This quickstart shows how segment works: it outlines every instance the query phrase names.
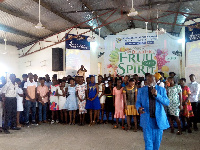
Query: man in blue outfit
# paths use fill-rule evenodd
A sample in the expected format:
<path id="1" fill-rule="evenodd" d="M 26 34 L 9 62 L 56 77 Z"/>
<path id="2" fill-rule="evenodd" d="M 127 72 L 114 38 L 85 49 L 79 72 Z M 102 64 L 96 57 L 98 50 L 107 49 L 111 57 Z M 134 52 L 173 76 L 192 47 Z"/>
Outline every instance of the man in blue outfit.
<path id="1" fill-rule="evenodd" d="M 167 118 L 163 105 L 168 106 L 169 104 L 169 100 L 166 94 L 166 90 L 160 86 L 156 85 L 155 78 L 152 74 L 147 77 L 147 84 L 149 85 L 139 89 L 138 92 L 136 106 L 137 109 L 141 115 L 140 118 L 140 125 L 143 129 L 143 133 L 145 144 L 145 150 L 159 150 L 160 145 L 162 138 L 164 128 L 165 129 L 169 128 L 169 124 Z"/>

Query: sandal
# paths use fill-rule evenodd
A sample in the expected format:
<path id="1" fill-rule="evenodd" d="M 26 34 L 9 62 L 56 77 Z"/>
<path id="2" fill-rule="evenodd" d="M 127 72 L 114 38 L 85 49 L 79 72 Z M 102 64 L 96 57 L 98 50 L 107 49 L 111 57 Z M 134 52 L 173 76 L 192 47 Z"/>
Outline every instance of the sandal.
<path id="1" fill-rule="evenodd" d="M 178 130 L 179 131 L 175 134 L 180 135 L 182 134 L 182 131 Z"/>
<path id="2" fill-rule="evenodd" d="M 90 122 L 89 126 L 92 126 L 92 122 Z"/>
<path id="3" fill-rule="evenodd" d="M 106 121 L 105 124 L 108 124 L 108 121 Z"/>
<path id="4" fill-rule="evenodd" d="M 137 129 L 134 129 L 133 132 L 137 132 Z"/>
<path id="5" fill-rule="evenodd" d="M 122 130 L 125 130 L 125 128 L 126 127 L 122 126 Z"/>
<path id="6" fill-rule="evenodd" d="M 96 121 L 94 121 L 93 120 L 92 125 L 95 125 L 96 123 Z"/>
<path id="7" fill-rule="evenodd" d="M 118 125 L 116 125 L 112 128 L 115 129 L 119 128 L 118 127 Z"/>

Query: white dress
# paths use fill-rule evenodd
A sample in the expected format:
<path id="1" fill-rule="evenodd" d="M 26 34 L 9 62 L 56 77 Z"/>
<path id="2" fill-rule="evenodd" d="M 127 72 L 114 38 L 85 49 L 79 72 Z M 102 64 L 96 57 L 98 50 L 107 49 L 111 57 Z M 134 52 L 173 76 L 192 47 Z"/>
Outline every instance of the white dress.
<path id="1" fill-rule="evenodd" d="M 102 93 L 102 89 L 103 91 L 102 85 L 105 83 L 101 83 L 99 86 L 99 92 L 98 97 L 100 98 L 100 102 L 102 104 L 106 103 L 105 102 L 106 96 L 104 94 L 101 98 L 100 97 Z"/>
<path id="2" fill-rule="evenodd" d="M 65 109 L 64 108 L 64 106 L 66 101 L 66 97 L 60 96 L 59 97 L 59 110 Z M 59 88 L 61 87 L 58 88 L 58 93 L 59 95 L 63 95 L 63 91 Z M 65 87 L 63 90 L 65 91 Z"/>
<path id="3" fill-rule="evenodd" d="M 17 97 L 17 111 L 23 111 L 23 97 L 20 97 L 18 94 L 23 94 L 23 90 L 20 88 L 19 87 L 17 93 L 16 99 Z"/>

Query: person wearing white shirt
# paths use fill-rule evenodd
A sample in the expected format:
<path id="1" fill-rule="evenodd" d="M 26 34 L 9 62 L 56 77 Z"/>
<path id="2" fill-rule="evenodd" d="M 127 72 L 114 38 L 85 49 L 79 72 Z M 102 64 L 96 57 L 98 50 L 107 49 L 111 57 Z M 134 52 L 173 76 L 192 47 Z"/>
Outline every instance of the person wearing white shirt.
<path id="1" fill-rule="evenodd" d="M 194 74 L 192 74 L 189 76 L 190 78 L 191 83 L 188 85 L 190 89 L 191 93 L 190 98 L 190 100 L 192 107 L 194 115 L 193 120 L 192 118 L 193 122 L 193 127 L 196 132 L 198 129 L 197 124 L 198 116 L 197 112 L 198 106 L 198 97 L 200 88 L 198 83 L 196 82 L 196 78 Z"/>
<path id="2" fill-rule="evenodd" d="M 25 122 L 26 126 L 29 126 L 29 115 L 30 109 L 31 107 L 32 119 L 32 125 L 39 125 L 37 124 L 36 123 L 35 117 L 36 115 L 36 95 L 37 89 L 36 91 L 37 85 L 37 81 L 36 83 L 33 79 L 33 74 L 31 73 L 28 74 L 29 79 L 26 83 L 25 81 L 24 87 L 24 91 L 26 96 L 25 105 Z"/>
<path id="3" fill-rule="evenodd" d="M 6 80 L 5 77 L 2 76 L 0 79 L 1 80 L 0 89 L 0 132 L 2 132 L 2 124 L 3 110 L 3 106 L 2 98 L 2 94 L 1 90 L 2 92 L 2 87 L 6 84 Z"/>
<path id="4" fill-rule="evenodd" d="M 16 77 L 15 74 L 11 74 L 10 77 L 10 81 L 6 83 L 3 87 L 1 93 L 2 91 L 2 98 L 4 103 L 4 107 L 5 111 L 4 110 L 5 115 L 5 119 L 4 126 L 3 131 L 4 129 L 4 133 L 9 134 L 10 132 L 8 131 L 9 127 L 8 124 L 10 120 L 11 122 L 11 129 L 14 130 L 18 130 L 21 128 L 18 128 L 16 122 L 17 124 L 16 116 L 17 118 L 17 102 L 16 95 L 17 97 L 18 86 L 16 82 L 15 81 Z"/>

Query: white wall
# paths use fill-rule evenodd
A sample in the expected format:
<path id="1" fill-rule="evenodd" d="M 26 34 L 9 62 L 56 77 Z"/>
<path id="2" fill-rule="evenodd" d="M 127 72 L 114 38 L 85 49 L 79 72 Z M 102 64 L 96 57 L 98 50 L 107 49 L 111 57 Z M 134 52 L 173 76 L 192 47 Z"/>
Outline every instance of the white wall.
<path id="1" fill-rule="evenodd" d="M 4 53 L 5 45 L 1 44 L 0 45 L 0 76 L 5 76 L 6 72 L 9 74 L 13 73 L 16 74 L 17 77 L 21 77 L 21 75 L 20 75 L 18 66 L 19 62 L 18 55 L 18 51 L 16 47 L 7 45 L 7 52 L 6 54 L 2 54 L 3 51 Z"/>
<path id="2" fill-rule="evenodd" d="M 30 72 L 38 74 L 38 76 L 43 76 L 48 73 L 51 77 L 54 74 L 58 74 L 58 77 L 61 78 L 64 76 L 66 71 L 65 70 L 61 72 L 53 72 L 52 69 L 52 48 L 56 48 L 58 47 L 63 49 L 64 51 L 64 61 L 65 59 L 65 42 L 63 42 L 61 43 L 56 45 L 45 49 L 43 50 L 21 58 L 19 58 L 19 69 L 21 74 Z M 97 74 L 98 72 L 98 61 L 99 63 L 98 57 L 98 53 L 100 50 L 98 47 L 99 47 L 99 43 L 97 47 L 93 47 L 91 45 L 90 56 L 90 66 L 90 74 Z M 58 39 L 62 39 L 68 31 L 64 32 L 62 32 L 58 34 L 45 39 L 47 41 L 52 41 L 57 42 Z M 44 42 L 40 42 L 40 45 L 38 44 L 35 45 L 30 52 L 40 49 L 40 47 L 45 47 L 54 43 Z M 21 55 L 29 50 L 32 45 L 20 50 L 19 54 Z M 85 32 L 86 32 L 90 29 L 78 29 L 78 34 Z M 75 29 L 74 29 L 68 34 L 77 34 L 77 30 Z M 94 35 L 96 34 L 92 35 L 96 37 L 96 41 L 99 42 L 99 38 L 98 35 Z M 82 35 L 90 36 L 91 34 L 91 32 L 89 32 L 87 33 Z M 100 39 L 102 46 L 103 44 L 104 40 L 102 38 Z M 44 64 L 44 62 L 41 61 L 46 61 L 46 64 Z M 31 66 L 30 64 L 29 60 L 30 62 L 31 60 Z"/>

